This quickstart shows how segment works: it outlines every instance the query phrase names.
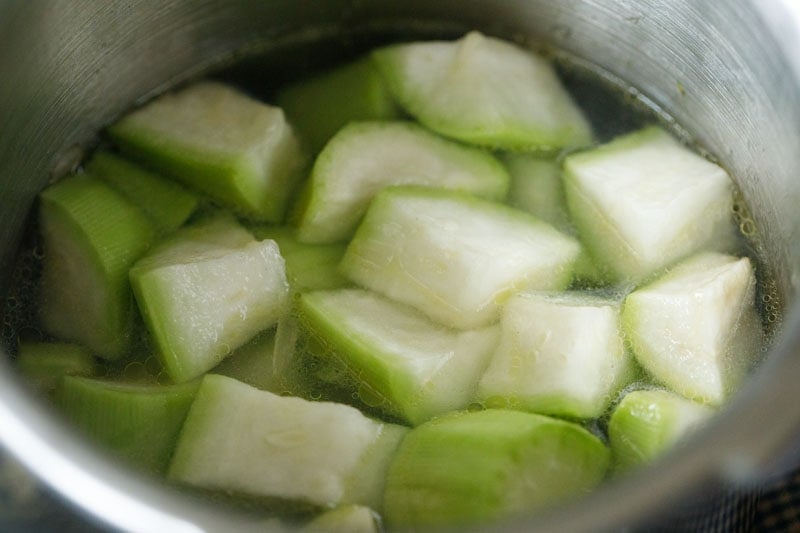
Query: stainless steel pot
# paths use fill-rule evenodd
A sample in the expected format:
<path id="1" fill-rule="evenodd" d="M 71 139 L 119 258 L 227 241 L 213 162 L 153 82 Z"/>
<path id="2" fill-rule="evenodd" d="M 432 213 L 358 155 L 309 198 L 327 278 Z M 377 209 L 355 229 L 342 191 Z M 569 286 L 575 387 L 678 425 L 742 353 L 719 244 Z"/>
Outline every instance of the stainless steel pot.
<path id="1" fill-rule="evenodd" d="M 0 295 L 6 292 L 11 265 L 35 195 L 47 182 L 68 172 L 91 144 L 96 132 L 135 102 L 202 71 L 254 51 L 340 37 L 339 43 L 352 42 L 347 35 L 451 34 L 475 27 L 491 34 L 550 43 L 627 82 L 650 101 L 666 111 L 735 175 L 761 236 L 762 252 L 774 269 L 776 287 L 786 305 L 782 330 L 764 363 L 720 416 L 686 445 L 650 469 L 609 484 L 580 501 L 546 513 L 502 525 L 502 529 L 603 530 L 643 524 L 693 495 L 757 480 L 779 471 L 800 455 L 800 303 L 797 298 L 800 267 L 800 8 L 794 0 L 673 0 L 438 0 L 419 1 L 397 0 L 204 0 L 87 2 L 0 0 Z M 189 531 L 264 528 L 264 521 L 198 502 L 130 472 L 89 448 L 22 387 L 6 357 L 0 357 L 0 443 L 78 509 L 120 529 L 143 531 Z"/>

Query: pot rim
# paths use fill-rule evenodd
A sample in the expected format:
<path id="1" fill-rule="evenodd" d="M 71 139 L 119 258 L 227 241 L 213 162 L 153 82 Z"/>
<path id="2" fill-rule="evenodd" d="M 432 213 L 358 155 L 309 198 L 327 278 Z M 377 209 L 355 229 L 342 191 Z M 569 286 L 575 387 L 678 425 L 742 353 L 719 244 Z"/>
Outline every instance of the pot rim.
<path id="1" fill-rule="evenodd" d="M 692 484 L 698 492 L 705 488 L 727 486 L 742 487 L 779 473 L 799 455 L 797 430 L 800 426 L 800 403 L 792 399 L 800 369 L 800 303 L 793 294 L 780 336 L 767 359 L 720 414 L 710 421 L 706 428 L 650 467 L 617 480 L 612 480 L 585 498 L 530 517 L 498 525 L 498 529 L 527 530 L 534 526 L 547 530 L 591 531 L 609 529 L 636 522 L 645 509 L 655 512 L 692 495 L 685 493 L 685 484 Z M 121 465 L 87 446 L 84 440 L 55 416 L 16 376 L 7 357 L 0 357 L 0 443 L 30 470 L 78 508 L 121 530 L 190 532 L 229 529 L 234 524 L 243 530 L 264 528 L 263 519 L 238 514 L 170 489 Z M 755 0 L 751 3 L 773 34 L 800 87 L 800 3 L 787 0 L 764 2 Z M 758 422 L 775 409 L 783 415 L 768 432 L 759 430 Z M 658 478 L 667 481 L 657 484 L 651 482 Z"/>

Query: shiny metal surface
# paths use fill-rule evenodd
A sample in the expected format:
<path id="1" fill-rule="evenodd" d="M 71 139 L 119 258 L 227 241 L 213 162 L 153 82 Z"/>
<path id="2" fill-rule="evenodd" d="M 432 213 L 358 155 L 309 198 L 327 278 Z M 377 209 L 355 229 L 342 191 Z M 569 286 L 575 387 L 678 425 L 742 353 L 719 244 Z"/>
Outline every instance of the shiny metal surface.
<path id="1" fill-rule="evenodd" d="M 708 429 L 653 468 L 605 486 L 582 501 L 523 521 L 500 525 L 505 530 L 601 530 L 641 524 L 689 496 L 727 484 L 746 482 L 779 470 L 798 456 L 800 429 L 800 305 L 796 296 L 800 272 L 800 15 L 794 0 L 664 1 L 656 0 L 443 0 L 439 1 L 375 0 L 207 0 L 91 2 L 0 0 L 0 279 L 0 295 L 6 288 L 16 247 L 36 194 L 48 181 L 68 172 L 92 144 L 97 131 L 138 101 L 188 77 L 252 51 L 354 32 L 449 33 L 472 29 L 533 42 L 547 41 L 623 80 L 669 115 L 735 175 L 761 236 L 762 252 L 775 270 L 775 282 L 787 305 L 782 335 L 752 379 Z M 120 529 L 143 531 L 229 530 L 234 523 L 245 529 L 264 529 L 268 524 L 197 501 L 131 473 L 84 445 L 18 382 L 6 357 L 0 357 L 0 443 L 38 476 L 79 508 Z"/>

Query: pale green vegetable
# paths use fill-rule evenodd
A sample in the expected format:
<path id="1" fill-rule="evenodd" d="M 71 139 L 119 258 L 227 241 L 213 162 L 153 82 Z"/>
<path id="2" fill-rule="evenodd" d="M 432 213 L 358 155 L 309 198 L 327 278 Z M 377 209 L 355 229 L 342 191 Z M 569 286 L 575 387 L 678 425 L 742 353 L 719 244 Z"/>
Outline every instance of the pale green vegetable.
<path id="1" fill-rule="evenodd" d="M 569 211 L 583 241 L 610 281 L 636 282 L 653 275 L 678 260 L 702 249 L 729 252 L 735 247 L 735 228 L 732 223 L 733 207 L 732 183 L 724 169 L 684 147 L 660 128 L 650 127 L 618 138 L 600 147 L 567 156 L 563 165 L 566 195 Z"/>
<path id="2" fill-rule="evenodd" d="M 356 283 L 416 308 L 435 320 L 450 327 L 467 329 L 484 326 L 497 321 L 502 303 L 514 293 L 524 289 L 558 290 L 566 288 L 572 279 L 573 265 L 581 250 L 578 242 L 528 214 L 501 205 L 454 192 L 416 187 L 389 188 L 377 196 L 349 246 L 340 266 L 342 272 Z"/>
<path id="3" fill-rule="evenodd" d="M 285 387 L 285 377 L 281 369 L 277 368 L 274 360 L 275 330 L 271 329 L 259 334 L 253 339 L 237 349 L 213 369 L 213 373 L 233 378 L 256 388 L 273 392 L 277 394 L 282 393 Z"/>
<path id="4" fill-rule="evenodd" d="M 99 365 L 90 352 L 81 346 L 67 343 L 49 342 L 21 342 L 17 353 L 16 362 L 17 366 L 27 380 L 40 390 L 46 392 L 52 392 L 63 376 L 91 376 L 99 371 Z"/>
<path id="5" fill-rule="evenodd" d="M 614 410 L 608 423 L 608 432 L 615 468 L 619 470 L 625 470 L 650 462 L 671 448 L 681 439 L 694 430 L 710 417 L 715 412 L 707 406 L 690 401 L 676 394 L 661 390 L 640 390 L 628 393 Z"/>
<path id="6" fill-rule="evenodd" d="M 287 278 L 293 291 L 302 291 L 340 288 L 350 283 L 339 273 L 338 267 L 346 247 L 346 243 L 316 244 L 299 243 L 292 228 L 284 226 L 258 226 L 251 229 L 254 235 L 258 240 L 269 239 L 273 240 L 278 244 L 281 254 L 285 261 Z"/>
<path id="7" fill-rule="evenodd" d="M 302 533 L 379 533 L 378 523 L 378 519 L 375 513 L 367 507 L 358 505 L 344 505 L 325 512 L 304 526 L 301 530 Z"/>
<path id="8" fill-rule="evenodd" d="M 577 293 L 522 293 L 510 298 L 502 313 L 500 344 L 479 384 L 478 399 L 488 405 L 508 407 L 546 414 L 579 418 L 596 418 L 604 412 L 616 392 L 633 377 L 633 359 L 624 347 L 619 324 L 619 301 Z"/>
<path id="9" fill-rule="evenodd" d="M 277 103 L 285 112 L 291 124 L 297 130 L 298 134 L 308 145 L 312 153 L 318 153 L 335 133 L 350 122 L 370 120 L 391 120 L 399 117 L 400 112 L 377 70 L 368 56 L 358 59 L 296 83 L 282 89 L 277 96 Z"/>
<path id="10" fill-rule="evenodd" d="M 258 241 L 234 220 L 226 216 L 218 216 L 179 231 L 136 263 L 129 273 L 138 304 L 167 374 L 176 382 L 191 380 L 211 369 L 235 349 L 250 340 L 258 333 L 276 324 L 288 300 L 289 289 L 285 274 L 284 262 L 274 241 Z"/>
<path id="11" fill-rule="evenodd" d="M 198 382 L 167 386 L 163 385 L 127 383 L 68 376 L 63 379 L 57 391 L 56 400 L 65 415 L 88 435 L 118 456 L 153 473 L 163 473 L 167 467 L 180 431 L 198 387 Z"/>
<path id="12" fill-rule="evenodd" d="M 342 241 L 351 237 L 374 196 L 384 188 L 393 185 L 420 185 L 462 191 L 492 200 L 503 201 L 508 190 L 509 177 L 501 163 L 487 152 L 442 138 L 410 122 L 363 122 L 350 124 L 334 136 L 315 161 L 311 175 L 298 205 L 294 223 L 297 227 L 298 239 L 304 242 L 324 243 Z"/>
<path id="13" fill-rule="evenodd" d="M 193 486 L 224 490 L 230 493 L 295 500 L 325 506 L 353 503 L 366 505 L 378 509 L 389 462 L 407 429 L 403 427 L 371 420 L 352 407 L 326 402 L 313 402 L 293 397 L 284 397 L 256 389 L 230 378 L 209 374 L 204 378 L 183 428 L 169 471 L 170 478 Z"/>
<path id="14" fill-rule="evenodd" d="M 398 102 L 421 123 L 440 134 L 466 142 L 501 149 L 528 151 L 556 151 L 562 148 L 587 145 L 592 137 L 590 126 L 559 81 L 551 64 L 530 51 L 505 41 L 471 32 L 456 41 L 433 41 L 391 45 L 373 52 L 373 58 Z"/>
<path id="15" fill-rule="evenodd" d="M 384 518 L 390 528 L 404 529 L 437 526 L 473 525 L 535 509 L 582 495 L 602 481 L 609 462 L 609 451 L 599 439 L 577 424 L 529 413 L 500 410 L 486 410 L 471 413 L 459 412 L 435 419 L 410 431 L 401 444 L 389 471 L 384 499 Z"/>
<path id="16" fill-rule="evenodd" d="M 696 255 L 680 263 L 659 279 L 629 294 L 624 303 L 623 324 L 637 359 L 643 368 L 654 378 L 672 390 L 690 399 L 718 405 L 734 392 L 749 369 L 759 357 L 762 344 L 762 329 L 755 305 L 756 278 L 749 259 L 708 252 Z"/>
<path id="17" fill-rule="evenodd" d="M 301 177 L 305 161 L 294 133 L 281 110 L 253 99 L 233 88 L 217 82 L 200 82 L 174 93 L 168 93 L 127 115 L 109 128 L 110 137 L 127 153 L 151 167 L 205 193 L 225 206 L 256 220 L 276 223 L 282 221 L 291 195 Z"/>
<path id="18" fill-rule="evenodd" d="M 88 171 L 110 185 L 143 211 L 157 228 L 163 233 L 171 232 L 181 226 L 197 208 L 200 202 L 198 195 L 173 182 L 109 152 L 101 151 L 94 154 L 87 165 Z"/>
<path id="19" fill-rule="evenodd" d="M 565 231 L 572 231 L 572 226 L 566 204 L 566 200 L 561 175 L 561 167 L 559 162 L 551 157 L 545 157 L 529 154 L 507 154 L 502 158 L 511 178 L 508 199 L 509 205 L 530 213 L 560 230 Z"/>
<path id="20" fill-rule="evenodd" d="M 133 341 L 134 305 L 128 278 L 128 269 L 153 242 L 155 230 L 143 212 L 103 182 L 85 175 L 76 175 L 47 188 L 40 197 L 39 221 L 43 240 L 44 254 L 39 313 L 43 328 L 58 338 L 84 345 L 97 355 L 109 359 L 118 359 L 128 352 Z"/>
<path id="21" fill-rule="evenodd" d="M 533 154 L 506 154 L 503 159 L 511 178 L 511 183 L 508 198 L 509 205 L 527 212 L 552 225 L 557 229 L 569 235 L 576 235 L 577 232 L 572 223 L 567 206 L 560 163 L 556 159 Z M 602 273 L 595 264 L 594 260 L 584 247 L 575 263 L 575 277 L 581 284 L 596 287 L 604 284 Z"/>
<path id="22" fill-rule="evenodd" d="M 466 408 L 472 400 L 477 382 L 497 344 L 498 332 L 496 327 L 465 331 L 452 330 L 433 323 L 414 309 L 391 301 L 369 291 L 351 289 L 335 291 L 317 291 L 301 295 L 297 305 L 300 326 L 322 350 L 321 358 L 345 365 L 356 388 L 355 392 L 367 391 L 378 408 L 401 417 L 414 425 L 450 411 Z"/>

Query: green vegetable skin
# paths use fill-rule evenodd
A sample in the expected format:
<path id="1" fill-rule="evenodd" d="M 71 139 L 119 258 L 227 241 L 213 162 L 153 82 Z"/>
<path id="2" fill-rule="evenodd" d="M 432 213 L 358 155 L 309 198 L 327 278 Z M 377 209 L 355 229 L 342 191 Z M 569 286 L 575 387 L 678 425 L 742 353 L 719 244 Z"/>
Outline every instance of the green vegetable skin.
<path id="1" fill-rule="evenodd" d="M 317 158 L 295 215 L 298 239 L 303 242 L 322 243 L 342 241 L 351 237 L 374 196 L 387 187 L 394 185 L 419 185 L 465 192 L 491 200 L 503 201 L 508 191 L 509 177 L 502 164 L 486 151 L 456 143 L 440 137 L 410 122 L 360 122 L 350 124 L 338 132 L 325 147 Z"/>
<path id="2" fill-rule="evenodd" d="M 235 349 L 276 323 L 288 298 L 288 288 L 283 260 L 274 241 L 258 241 L 233 219 L 226 216 L 218 216 L 194 226 L 183 228 L 136 263 L 129 273 L 136 298 L 165 370 L 176 383 L 191 380 L 211 369 Z"/>
<path id="3" fill-rule="evenodd" d="M 367 388 L 374 397 L 376 406 L 413 424 L 418 424 L 435 416 L 467 407 L 473 398 L 477 382 L 497 342 L 498 330 L 492 326 L 476 330 L 464 331 L 452 330 L 431 322 L 415 310 L 360 289 L 335 291 L 317 291 L 301 295 L 298 304 L 298 315 L 301 327 L 321 348 L 321 358 L 344 365 L 360 388 Z"/>
<path id="4" fill-rule="evenodd" d="M 511 206 L 531 214 L 550 224 L 557 229 L 569 235 L 576 235 L 577 231 L 574 227 L 568 211 L 560 162 L 551 156 L 547 157 L 538 154 L 516 153 L 508 153 L 502 158 L 511 178 L 507 202 Z M 575 263 L 575 277 L 583 286 L 600 287 L 604 285 L 604 276 L 595 261 L 584 247 Z"/>
<path id="5" fill-rule="evenodd" d="M 389 471 L 384 500 L 384 514 L 388 526 L 399 528 L 481 523 L 495 518 L 529 511 L 553 502 L 581 495 L 595 486 L 602 480 L 609 462 L 609 451 L 599 439 L 578 425 L 535 414 L 491 409 L 472 413 L 454 413 L 434 420 L 412 430 L 402 442 Z"/>
<path id="6" fill-rule="evenodd" d="M 715 412 L 707 406 L 690 401 L 676 394 L 662 390 L 641 390 L 628 393 L 614 410 L 609 420 L 608 433 L 616 470 L 622 471 L 644 464 L 658 457 L 711 416 Z"/>
<path id="7" fill-rule="evenodd" d="M 164 473 L 171 457 L 179 433 L 199 385 L 197 382 L 171 386 L 124 383 L 66 376 L 56 392 L 56 402 L 66 415 L 90 436 L 120 457 L 152 473 Z"/>
<path id="8" fill-rule="evenodd" d="M 198 207 L 200 200 L 197 195 L 187 190 L 180 185 L 148 171 L 120 157 L 108 152 L 99 152 L 94 154 L 87 166 L 87 171 L 109 184 L 143 211 L 157 228 L 163 233 L 171 232 L 181 226 Z"/>
<path id="9" fill-rule="evenodd" d="M 50 393 L 54 390 L 63 376 L 91 376 L 98 372 L 100 368 L 92 354 L 79 345 L 66 343 L 32 342 L 24 342 L 20 344 L 17 356 L 17 366 L 29 382 L 41 391 Z"/>
<path id="10" fill-rule="evenodd" d="M 286 113 L 290 123 L 297 129 L 299 135 L 307 144 L 313 154 L 318 153 L 333 135 L 349 122 L 371 120 L 390 120 L 399 118 L 400 111 L 388 91 L 382 79 L 369 57 L 365 57 L 282 89 L 276 97 L 277 103 Z"/>
<path id="11" fill-rule="evenodd" d="M 307 524 L 301 529 L 301 533 L 379 533 L 378 519 L 374 512 L 367 507 L 355 505 L 346 505 L 325 512 Z"/>
<path id="12" fill-rule="evenodd" d="M 443 135 L 469 143 L 510 150 L 552 152 L 564 148 L 590 144 L 592 136 L 589 125 L 560 83 L 551 65 L 545 60 L 512 44 L 473 31 L 457 41 L 451 42 L 436 41 L 393 45 L 373 51 L 373 57 L 394 96 L 408 112 L 426 126 Z"/>
<path id="13" fill-rule="evenodd" d="M 530 213 L 561 230 L 567 230 L 571 228 L 571 223 L 567 209 L 563 185 L 561 177 L 561 164 L 553 158 L 545 158 L 528 154 L 508 154 L 502 159 L 511 177 L 508 199 L 509 205 Z"/>
<path id="14" fill-rule="evenodd" d="M 176 93 L 166 94 L 121 119 L 108 130 L 111 137 L 125 152 L 189 186 L 202 191 L 229 208 L 254 220 L 277 223 L 282 221 L 291 195 L 301 175 L 305 160 L 298 143 L 281 110 L 254 100 L 230 87 L 214 82 L 200 82 Z"/>
<path id="15" fill-rule="evenodd" d="M 101 358 L 119 359 L 128 352 L 133 342 L 134 310 L 128 275 L 129 268 L 154 241 L 155 231 L 147 217 L 135 206 L 102 182 L 89 176 L 82 175 L 63 180 L 41 193 L 40 221 L 45 253 L 41 285 L 40 319 L 45 330 L 61 339 L 81 343 Z"/>

